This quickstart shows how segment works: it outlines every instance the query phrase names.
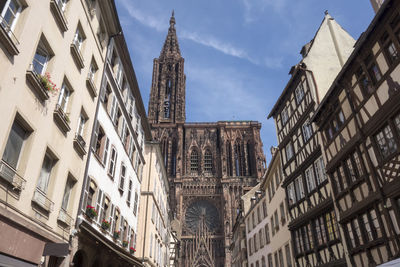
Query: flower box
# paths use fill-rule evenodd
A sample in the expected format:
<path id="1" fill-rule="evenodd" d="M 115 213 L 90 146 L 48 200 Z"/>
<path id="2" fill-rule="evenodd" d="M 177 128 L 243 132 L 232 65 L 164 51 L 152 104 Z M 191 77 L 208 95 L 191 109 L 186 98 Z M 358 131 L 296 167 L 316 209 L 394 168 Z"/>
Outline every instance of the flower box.
<path id="1" fill-rule="evenodd" d="M 85 214 L 91 219 L 92 219 L 96 217 L 97 217 L 98 214 L 94 207 L 93 207 L 89 205 L 87 205 Z"/>
<path id="2" fill-rule="evenodd" d="M 111 225 L 110 222 L 109 222 L 106 220 L 104 218 L 101 224 L 101 228 L 106 231 L 110 228 Z"/>
<path id="3" fill-rule="evenodd" d="M 120 237 L 120 231 L 114 231 L 113 237 L 115 238 L 113 239 L 119 239 Z"/>
<path id="4" fill-rule="evenodd" d="M 124 248 L 128 247 L 129 242 L 126 240 L 125 239 L 122 243 L 122 245 Z"/>
<path id="5" fill-rule="evenodd" d="M 129 252 L 130 250 L 130 254 L 134 254 L 136 251 L 137 250 L 133 247 L 130 247 Z"/>

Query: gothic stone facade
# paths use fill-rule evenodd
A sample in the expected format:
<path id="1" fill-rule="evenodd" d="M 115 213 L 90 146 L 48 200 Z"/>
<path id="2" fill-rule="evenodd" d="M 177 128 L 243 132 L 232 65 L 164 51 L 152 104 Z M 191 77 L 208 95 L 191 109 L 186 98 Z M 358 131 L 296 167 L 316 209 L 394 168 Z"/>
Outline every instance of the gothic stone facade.
<path id="1" fill-rule="evenodd" d="M 171 208 L 174 214 L 174 218 L 179 222 L 178 234 L 180 238 L 179 266 L 231 266 L 229 246 L 232 237 L 231 232 L 240 202 L 240 197 L 260 180 L 264 169 L 265 160 L 259 133 L 262 124 L 252 121 L 224 121 L 212 123 L 186 123 L 185 118 L 185 85 L 184 60 L 181 56 L 177 39 L 175 25 L 175 19 L 172 15 L 168 34 L 159 58 L 154 60 L 153 76 L 148 115 L 152 128 L 153 138 L 161 143 L 164 162 L 170 183 L 171 201 Z"/>

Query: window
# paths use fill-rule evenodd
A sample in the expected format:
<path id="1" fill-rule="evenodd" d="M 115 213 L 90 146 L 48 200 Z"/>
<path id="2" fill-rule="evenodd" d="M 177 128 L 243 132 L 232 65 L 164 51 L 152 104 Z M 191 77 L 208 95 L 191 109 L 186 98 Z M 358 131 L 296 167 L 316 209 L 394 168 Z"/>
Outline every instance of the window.
<path id="1" fill-rule="evenodd" d="M 380 40 L 383 47 L 383 50 L 387 59 L 388 59 L 390 65 L 394 63 L 399 57 L 399 53 L 395 45 L 392 40 L 391 40 L 389 35 L 388 32 L 384 32 Z"/>
<path id="2" fill-rule="evenodd" d="M 320 156 L 314 163 L 316 177 L 317 183 L 318 185 L 325 181 L 327 177 L 326 177 L 324 161 L 322 156 Z"/>
<path id="3" fill-rule="evenodd" d="M 264 218 L 267 217 L 267 209 L 266 202 L 264 199 L 262 202 L 263 210 L 263 214 Z"/>
<path id="4" fill-rule="evenodd" d="M 76 31 L 74 36 L 73 43 L 79 52 L 80 50 L 81 52 L 82 45 L 84 40 L 84 36 L 82 31 L 78 27 Z"/>
<path id="5" fill-rule="evenodd" d="M 68 205 L 72 189 L 75 183 L 75 182 L 72 178 L 68 177 L 64 191 L 61 208 L 65 211 L 69 210 L 68 209 Z"/>
<path id="6" fill-rule="evenodd" d="M 198 172 L 199 168 L 198 163 L 199 158 L 198 157 L 198 153 L 196 149 L 193 149 L 190 156 L 190 166 L 191 172 Z"/>
<path id="7" fill-rule="evenodd" d="M 271 226 L 272 236 L 276 235 L 275 234 L 275 231 L 274 218 L 272 215 L 270 221 Z"/>
<path id="8" fill-rule="evenodd" d="M 126 176 L 126 167 L 124 163 L 121 163 L 120 179 L 119 184 L 119 189 L 122 193 L 124 189 L 125 178 Z"/>
<path id="9" fill-rule="evenodd" d="M 137 212 L 138 204 L 138 194 L 139 193 L 135 192 L 135 196 L 133 210 L 134 215 L 136 216 Z"/>
<path id="10" fill-rule="evenodd" d="M 382 77 L 382 75 L 378 66 L 372 54 L 370 54 L 365 60 L 364 62 L 367 68 L 369 74 L 371 78 L 373 83 L 376 84 Z"/>
<path id="11" fill-rule="evenodd" d="M 33 71 L 37 74 L 42 75 L 44 74 L 47 66 L 47 64 L 50 58 L 50 54 L 48 51 L 48 50 L 44 44 L 45 43 L 41 40 L 39 43 L 35 53 L 34 58 L 32 62 L 32 71 Z"/>
<path id="12" fill-rule="evenodd" d="M 286 221 L 285 215 L 285 211 L 284 204 L 283 201 L 280 205 L 281 221 L 282 225 L 284 225 Z"/>
<path id="13" fill-rule="evenodd" d="M 266 264 L 265 256 L 262 256 L 261 263 L 261 267 L 267 267 Z"/>
<path id="14" fill-rule="evenodd" d="M 297 200 L 301 200 L 305 195 L 304 191 L 303 184 L 301 177 L 301 176 L 297 178 L 296 178 L 294 182 L 295 185 L 296 197 Z"/>
<path id="15" fill-rule="evenodd" d="M 297 202 L 295 192 L 294 184 L 293 182 L 289 184 L 287 188 L 287 192 L 289 205 L 292 205 Z"/>
<path id="16" fill-rule="evenodd" d="M 36 187 L 44 196 L 45 194 L 46 196 L 49 183 L 51 171 L 54 165 L 54 161 L 52 157 L 47 153 L 46 153 L 43 161 L 42 166 L 39 177 L 38 182 Z"/>
<path id="17" fill-rule="evenodd" d="M 395 117 L 394 122 L 394 123 L 400 135 L 400 114 L 399 114 Z"/>
<path id="18" fill-rule="evenodd" d="M 83 136 L 83 133 L 86 121 L 87 121 L 86 117 L 81 113 L 79 117 L 77 132 L 78 137 L 79 136 Z"/>
<path id="19" fill-rule="evenodd" d="M 338 109 L 333 115 L 333 116 L 328 123 L 325 129 L 325 134 L 328 141 L 332 139 L 335 135 L 341 128 L 345 121 L 345 118 L 342 110 L 340 109 Z M 339 103 L 335 104 L 338 105 L 339 105 Z"/>
<path id="20" fill-rule="evenodd" d="M 108 155 L 109 144 L 110 142 L 108 138 L 107 138 L 103 129 L 100 125 L 98 121 L 97 122 L 95 127 L 95 133 L 93 145 L 94 152 L 98 159 L 104 164 L 106 163 L 106 159 Z"/>
<path id="21" fill-rule="evenodd" d="M 304 97 L 304 90 L 302 82 L 300 81 L 295 90 L 296 103 L 299 104 L 300 104 L 301 101 Z"/>
<path id="22" fill-rule="evenodd" d="M 115 148 L 116 147 L 112 147 L 110 157 L 109 163 L 108 174 L 113 177 L 115 173 L 115 168 L 117 157 L 117 152 Z"/>
<path id="23" fill-rule="evenodd" d="M 275 266 L 278 267 L 279 265 L 278 257 L 278 253 L 276 251 L 274 255 L 275 262 Z"/>
<path id="24" fill-rule="evenodd" d="M 363 67 L 360 67 L 356 72 L 355 74 L 357 78 L 363 94 L 367 96 L 371 94 L 374 90 L 373 86 L 368 77 L 365 73 Z"/>
<path id="25" fill-rule="evenodd" d="M 67 83 L 63 83 L 59 96 L 59 98 L 57 104 L 59 108 L 60 109 L 65 113 L 67 113 L 67 108 L 69 100 L 71 94 L 71 90 L 70 89 L 66 84 Z"/>
<path id="26" fill-rule="evenodd" d="M 269 244 L 270 242 L 269 226 L 267 223 L 265 226 L 265 234 L 266 244 Z"/>
<path id="27" fill-rule="evenodd" d="M 285 249 L 286 257 L 287 267 L 292 267 L 291 257 L 290 246 L 291 245 L 287 244 L 285 245 Z"/>
<path id="28" fill-rule="evenodd" d="M 287 122 L 289 118 L 288 111 L 288 107 L 285 107 L 281 113 L 282 126 L 284 126 Z"/>
<path id="29" fill-rule="evenodd" d="M 387 125 L 375 136 L 378 146 L 379 150 L 383 159 L 387 158 L 394 153 L 397 149 L 397 145 L 394 138 L 392 131 L 389 125 Z"/>
<path id="30" fill-rule="evenodd" d="M 3 153 L 2 160 L 15 170 L 17 169 L 18 164 L 23 145 L 25 141 L 28 136 L 28 132 L 16 121 L 15 120 L 11 128 L 5 149 Z"/>
<path id="31" fill-rule="evenodd" d="M 285 148 L 286 154 L 286 160 L 288 161 L 294 156 L 293 151 L 293 147 L 291 143 L 289 142 L 286 146 L 286 150 Z"/>
<path id="32" fill-rule="evenodd" d="M 335 217 L 335 213 L 333 210 L 325 215 L 326 219 L 327 228 L 329 240 L 332 241 L 338 238 L 338 234 L 337 223 Z"/>
<path id="33" fill-rule="evenodd" d="M 129 181 L 128 193 L 127 198 L 127 202 L 128 206 L 130 206 L 131 200 L 132 183 L 132 182 L 131 178 Z"/>
<path id="34" fill-rule="evenodd" d="M 273 266 L 273 263 L 272 254 L 268 254 L 267 259 L 268 257 L 268 266 L 271 267 Z"/>
<path id="35" fill-rule="evenodd" d="M 96 73 L 98 68 L 97 67 L 94 62 L 92 62 L 89 67 L 88 76 L 89 81 L 93 83 L 94 83 L 95 73 Z"/>
<path id="36" fill-rule="evenodd" d="M 4 0 L 0 1 L 0 10 L 2 10 L 0 19 L 0 23 L 3 28 L 9 33 L 13 30 L 16 24 L 17 20 L 22 8 L 22 6 L 18 0 Z"/>
<path id="37" fill-rule="evenodd" d="M 312 136 L 313 130 L 312 131 L 312 126 L 308 121 L 304 123 L 302 127 L 304 140 L 305 144 Z"/>
<path id="38" fill-rule="evenodd" d="M 316 187 L 314 176 L 313 169 L 313 165 L 311 165 L 307 170 L 306 168 L 305 174 L 307 186 L 307 190 L 309 193 L 315 189 Z"/>
<path id="39" fill-rule="evenodd" d="M 261 249 L 264 245 L 264 240 L 262 232 L 262 229 L 260 229 L 258 234 L 260 246 Z"/>
<path id="40" fill-rule="evenodd" d="M 212 166 L 213 164 L 212 165 L 213 158 L 212 160 L 212 155 L 211 151 L 207 149 L 204 156 L 204 167 L 205 172 L 211 173 L 212 171 Z"/>
<path id="41" fill-rule="evenodd" d="M 279 221 L 278 216 L 278 212 L 277 209 L 274 213 L 275 225 L 274 224 L 275 228 L 276 234 L 279 230 Z"/>
<path id="42" fill-rule="evenodd" d="M 284 263 L 282 249 L 279 249 L 278 252 L 279 258 L 279 262 L 281 267 L 284 267 Z"/>
<path id="43" fill-rule="evenodd" d="M 57 0 L 54 2 L 56 2 L 61 11 L 65 11 L 66 5 L 67 4 L 67 0 Z"/>

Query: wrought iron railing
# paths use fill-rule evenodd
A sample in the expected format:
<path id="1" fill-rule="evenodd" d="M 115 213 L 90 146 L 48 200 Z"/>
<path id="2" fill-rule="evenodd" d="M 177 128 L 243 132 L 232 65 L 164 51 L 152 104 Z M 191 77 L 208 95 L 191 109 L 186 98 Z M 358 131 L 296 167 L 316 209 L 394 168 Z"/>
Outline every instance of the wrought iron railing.
<path id="1" fill-rule="evenodd" d="M 19 41 L 18 40 L 11 29 L 11 27 L 5 19 L 1 16 L 0 17 L 0 24 L 1 26 L 8 35 L 12 41 L 15 45 L 19 45 Z"/>
<path id="2" fill-rule="evenodd" d="M 23 190 L 26 182 L 26 180 L 21 177 L 14 168 L 9 165 L 5 161 L 1 160 L 0 165 L 0 178 L 1 178 L 11 184 L 14 188 L 15 189 L 19 190 Z"/>
<path id="3" fill-rule="evenodd" d="M 55 112 L 56 111 L 68 124 L 70 121 L 68 114 L 64 111 L 63 107 L 60 106 L 62 105 L 56 104 Z"/>
<path id="4" fill-rule="evenodd" d="M 69 226 L 71 226 L 73 222 L 73 218 L 62 208 L 61 208 L 58 216 L 58 220 L 64 223 Z"/>
<path id="5" fill-rule="evenodd" d="M 33 196 L 33 201 L 35 202 L 44 209 L 50 212 L 53 208 L 54 203 L 47 197 L 45 192 L 44 192 L 38 188 L 36 188 L 36 189 Z"/>

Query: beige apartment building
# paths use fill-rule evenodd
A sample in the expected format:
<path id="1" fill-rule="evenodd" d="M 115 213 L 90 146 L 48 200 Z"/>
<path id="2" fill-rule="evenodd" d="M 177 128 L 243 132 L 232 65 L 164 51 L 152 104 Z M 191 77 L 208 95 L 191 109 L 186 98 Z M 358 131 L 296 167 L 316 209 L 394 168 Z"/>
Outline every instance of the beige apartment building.
<path id="1" fill-rule="evenodd" d="M 169 266 L 170 262 L 169 255 L 170 229 L 169 210 L 169 186 L 166 171 L 165 172 L 163 157 L 161 153 L 160 144 L 157 142 L 146 142 L 145 147 L 145 156 L 146 164 L 144 168 L 141 188 L 140 203 L 140 210 L 138 222 L 137 256 L 145 266 Z"/>
<path id="2" fill-rule="evenodd" d="M 47 0 L 8 0 L 0 2 L 0 119 L 2 126 L 0 130 L 0 265 L 23 266 L 56 266 L 67 264 L 64 257 L 69 253 L 69 238 L 78 209 L 89 143 L 93 125 L 98 93 L 100 87 L 107 44 L 109 36 L 117 33 L 118 25 L 113 1 Z"/>
<path id="3" fill-rule="evenodd" d="M 264 252 L 268 265 L 261 265 L 261 267 L 291 267 L 295 264 L 292 258 L 291 234 L 288 228 L 288 224 L 289 216 L 287 208 L 287 202 L 285 190 L 282 186 L 283 179 L 282 170 L 279 152 L 277 148 L 271 147 L 271 152 L 272 158 L 267 170 L 260 184 L 260 190 L 265 193 L 266 208 L 268 212 L 266 219 L 265 217 L 264 232 L 265 242 L 268 248 Z"/>

